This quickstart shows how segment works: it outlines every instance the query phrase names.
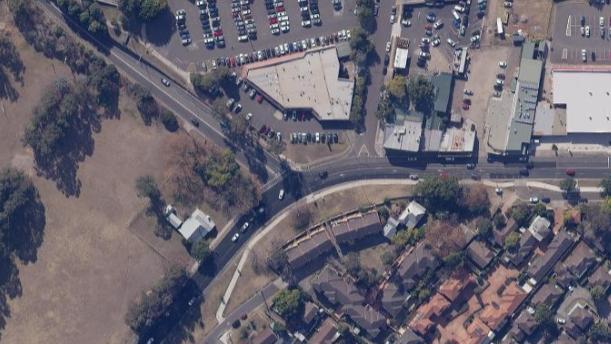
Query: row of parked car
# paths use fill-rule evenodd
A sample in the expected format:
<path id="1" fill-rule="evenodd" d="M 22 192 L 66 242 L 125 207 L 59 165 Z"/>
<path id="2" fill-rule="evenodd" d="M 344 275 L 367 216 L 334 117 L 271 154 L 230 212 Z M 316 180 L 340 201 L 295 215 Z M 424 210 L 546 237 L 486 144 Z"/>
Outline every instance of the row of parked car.
<path id="1" fill-rule="evenodd" d="M 349 40 L 351 36 L 350 30 L 341 30 L 336 33 L 325 36 L 315 37 L 294 42 L 281 44 L 275 47 L 260 50 L 249 53 L 243 53 L 233 56 L 221 57 L 204 62 L 202 65 L 205 70 L 209 68 L 214 69 L 221 65 L 222 66 L 235 67 L 284 55 L 296 52 L 304 51 L 313 48 L 321 46 L 326 46 L 341 41 Z"/>
<path id="2" fill-rule="evenodd" d="M 192 43 L 192 40 L 189 32 L 186 26 L 186 12 L 184 9 L 180 9 L 175 12 L 175 16 L 177 28 L 180 36 L 181 37 L 181 41 L 184 46 L 188 45 Z"/>
<path id="3" fill-rule="evenodd" d="M 313 133 L 299 132 L 295 132 L 290 134 L 290 142 L 293 144 L 302 144 L 300 143 L 306 144 L 310 143 L 335 144 L 339 143 L 339 137 L 337 133 L 323 133 L 317 132 Z"/>
<path id="4" fill-rule="evenodd" d="M 251 39 L 256 39 L 257 35 L 257 30 L 255 22 L 253 18 L 249 0 L 232 0 L 232 14 L 234 21 L 238 34 L 238 42 L 245 42 Z"/>
<path id="5" fill-rule="evenodd" d="M 265 0 L 269 23 L 270 32 L 275 35 L 282 33 L 288 33 L 290 30 L 290 21 L 282 0 Z"/>
<path id="6" fill-rule="evenodd" d="M 318 0 L 297 0 L 299 6 L 302 19 L 301 23 L 302 27 L 308 28 L 312 26 L 312 24 L 317 25 L 317 26 L 322 24 L 320 17 L 320 13 L 318 5 Z"/>
<path id="7" fill-rule="evenodd" d="M 203 32 L 203 42 L 208 49 L 213 49 L 215 46 L 221 48 L 226 45 L 219 15 L 219 11 L 217 5 L 216 0 L 196 0 L 195 4 L 199 8 L 200 14 L 200 20 Z"/>

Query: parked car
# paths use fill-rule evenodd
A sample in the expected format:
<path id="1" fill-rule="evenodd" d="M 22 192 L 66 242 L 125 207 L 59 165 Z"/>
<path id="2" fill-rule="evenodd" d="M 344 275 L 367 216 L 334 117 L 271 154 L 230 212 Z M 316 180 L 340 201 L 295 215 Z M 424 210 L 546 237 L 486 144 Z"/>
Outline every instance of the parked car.
<path id="1" fill-rule="evenodd" d="M 279 200 L 283 200 L 285 193 L 284 189 L 281 189 L 279 192 L 278 198 Z"/>
<path id="2" fill-rule="evenodd" d="M 162 77 L 161 82 L 164 86 L 169 87 L 171 85 L 169 80 L 165 78 L 163 78 Z"/>
<path id="3" fill-rule="evenodd" d="M 232 236 L 231 241 L 233 242 L 237 242 L 238 240 L 240 235 L 238 234 L 240 233 L 236 233 Z"/>

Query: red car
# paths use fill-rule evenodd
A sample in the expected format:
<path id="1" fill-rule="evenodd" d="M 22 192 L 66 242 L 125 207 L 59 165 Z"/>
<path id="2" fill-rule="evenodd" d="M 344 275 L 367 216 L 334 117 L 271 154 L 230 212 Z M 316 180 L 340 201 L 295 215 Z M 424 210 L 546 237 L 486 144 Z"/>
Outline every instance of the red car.
<path id="1" fill-rule="evenodd" d="M 565 173 L 569 176 L 575 176 L 576 173 L 574 169 L 568 169 L 564 171 L 566 172 Z"/>
<path id="2" fill-rule="evenodd" d="M 263 99 L 263 96 L 259 94 L 256 96 L 256 100 L 258 103 L 262 103 Z"/>
<path id="3" fill-rule="evenodd" d="M 464 103 L 463 104 L 462 109 L 466 111 L 466 110 L 470 110 L 468 109 L 470 108 L 468 104 Z"/>
<path id="4" fill-rule="evenodd" d="M 276 18 L 270 18 L 269 21 L 270 24 L 274 24 L 278 23 L 278 19 Z"/>

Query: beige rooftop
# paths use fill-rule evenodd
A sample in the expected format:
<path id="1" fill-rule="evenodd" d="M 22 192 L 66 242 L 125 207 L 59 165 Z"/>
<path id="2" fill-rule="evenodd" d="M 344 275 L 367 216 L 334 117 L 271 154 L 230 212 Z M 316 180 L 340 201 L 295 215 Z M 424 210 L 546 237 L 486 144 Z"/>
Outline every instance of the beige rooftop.
<path id="1" fill-rule="evenodd" d="M 278 106 L 284 109 L 311 109 L 319 120 L 349 120 L 354 84 L 353 80 L 338 78 L 340 66 L 335 47 L 331 46 L 302 53 L 297 53 L 246 66 L 243 73 L 251 84 Z"/>

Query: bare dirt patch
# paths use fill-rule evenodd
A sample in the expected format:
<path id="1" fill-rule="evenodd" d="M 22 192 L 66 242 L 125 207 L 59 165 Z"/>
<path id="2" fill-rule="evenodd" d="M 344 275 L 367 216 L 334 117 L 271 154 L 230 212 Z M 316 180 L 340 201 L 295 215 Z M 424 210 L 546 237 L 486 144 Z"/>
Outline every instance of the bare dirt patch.
<path id="1" fill-rule="evenodd" d="M 548 31 L 552 13 L 553 1 L 545 0 L 515 0 L 513 3 L 513 8 L 511 18 L 508 27 L 508 35 L 519 30 L 528 33 L 529 38 L 538 40 L 543 39 L 547 39 L 549 36 Z"/>

